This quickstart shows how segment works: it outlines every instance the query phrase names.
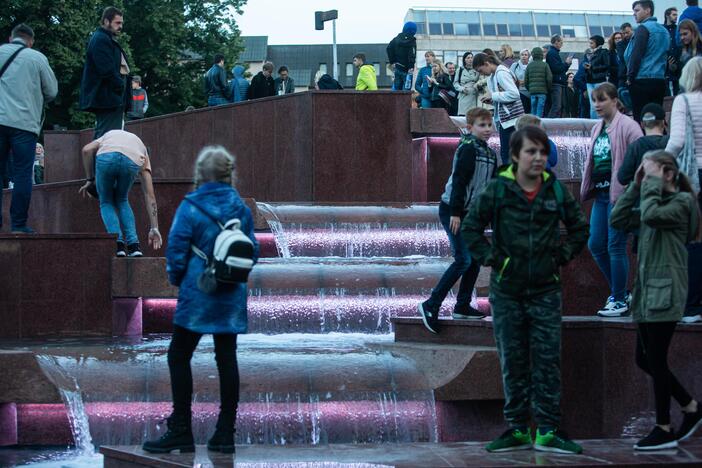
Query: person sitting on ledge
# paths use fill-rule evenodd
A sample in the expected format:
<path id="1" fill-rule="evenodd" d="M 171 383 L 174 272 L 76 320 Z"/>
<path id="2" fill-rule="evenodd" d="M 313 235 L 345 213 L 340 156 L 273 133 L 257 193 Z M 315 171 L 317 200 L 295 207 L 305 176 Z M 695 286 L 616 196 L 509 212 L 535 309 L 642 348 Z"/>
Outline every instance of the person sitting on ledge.
<path id="1" fill-rule="evenodd" d="M 688 253 L 685 245 L 702 239 L 699 209 L 693 189 L 688 178 L 682 173 L 674 156 L 664 151 L 658 150 L 646 153 L 634 179 L 623 196 L 619 198 L 611 213 L 610 224 L 623 232 L 639 229 L 640 239 L 638 250 L 638 273 L 635 283 L 631 305 L 634 320 L 638 325 L 636 352 L 636 364 L 653 379 L 656 413 L 656 424 L 650 434 L 635 444 L 635 450 L 657 450 L 674 448 L 693 434 L 702 422 L 702 413 L 696 400 L 692 398 L 668 367 L 667 356 L 677 323 L 682 318 L 686 303 L 688 284 Z M 670 414 L 671 395 L 678 403 L 683 413 L 682 423 L 676 435 L 671 426 Z"/>
<path id="2" fill-rule="evenodd" d="M 195 166 L 195 191 L 189 194 L 177 209 L 169 236 L 166 255 L 169 282 L 179 288 L 178 301 L 174 317 L 174 331 L 168 353 L 168 360 L 173 400 L 173 412 L 167 422 L 168 430 L 161 438 L 143 443 L 143 449 L 148 452 L 165 453 L 175 450 L 192 453 L 195 449 L 191 425 L 191 412 L 193 385 L 190 361 L 203 334 L 213 333 L 215 355 L 220 381 L 220 410 L 214 434 L 207 444 L 207 449 L 227 453 L 235 452 L 234 436 L 239 394 L 239 377 L 236 352 L 238 334 L 247 333 L 247 282 L 237 282 L 209 294 L 201 289 L 203 273 L 208 265 L 200 256 L 192 253 L 197 250 L 212 259 L 216 239 L 222 232 L 220 224 L 236 218 L 241 222 L 240 231 L 252 241 L 252 263 L 258 260 L 259 248 L 254 233 L 254 224 L 251 212 L 232 185 L 234 178 L 234 157 L 221 146 L 204 147 L 197 158 Z"/>
<path id="3" fill-rule="evenodd" d="M 560 268 L 574 258 L 586 245 L 588 234 L 588 225 L 579 205 L 568 191 L 545 166 L 549 152 L 548 137 L 542 129 L 530 125 L 513 134 L 509 142 L 512 165 L 502 168 L 473 205 L 462 225 L 462 235 L 475 260 L 491 267 L 490 298 L 495 339 L 500 362 L 505 396 L 504 415 L 511 428 L 485 447 L 490 453 L 533 448 L 540 451 L 563 453 L 582 453 L 582 448 L 560 431 L 561 359 L 561 294 Z M 530 407 L 538 429 L 533 444 L 529 423 Z M 492 244 L 483 235 L 488 223 L 492 225 Z M 567 234 L 562 242 L 559 227 L 560 221 L 566 226 Z"/>
<path id="4" fill-rule="evenodd" d="M 148 236 L 149 244 L 155 249 L 159 249 L 163 243 L 158 227 L 157 205 L 152 180 L 150 160 L 145 146 L 138 136 L 122 130 L 111 130 L 101 137 L 86 145 L 82 150 L 82 155 L 87 181 L 78 191 L 84 196 L 99 197 L 101 217 L 108 233 L 117 234 L 117 257 L 141 257 L 142 253 L 137 235 L 134 215 L 128 200 L 129 192 L 137 176 L 141 177 L 141 183 L 151 227 Z"/>
<path id="5" fill-rule="evenodd" d="M 473 260 L 461 236 L 460 229 L 461 222 L 472 204 L 494 176 L 497 168 L 497 160 L 495 152 L 487 145 L 487 141 L 494 131 L 492 115 L 488 110 L 480 108 L 472 108 L 466 116 L 468 135 L 464 136 L 454 155 L 452 172 L 448 180 L 439 205 L 439 219 L 449 239 L 454 260 L 433 290 L 429 299 L 417 306 L 425 327 L 432 333 L 438 333 L 438 316 L 442 303 L 457 280 L 461 279 L 455 307 L 452 315 L 453 319 L 482 319 L 485 315 L 470 305 L 472 292 L 480 270 L 479 264 Z"/>

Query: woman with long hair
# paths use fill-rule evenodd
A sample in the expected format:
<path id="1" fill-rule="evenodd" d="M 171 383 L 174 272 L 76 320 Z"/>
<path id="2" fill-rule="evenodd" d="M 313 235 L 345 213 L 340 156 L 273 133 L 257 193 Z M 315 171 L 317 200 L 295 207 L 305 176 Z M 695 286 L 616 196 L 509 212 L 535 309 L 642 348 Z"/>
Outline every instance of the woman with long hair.
<path id="1" fill-rule="evenodd" d="M 617 110 L 619 105 L 616 87 L 610 83 L 602 83 L 591 93 L 596 111 L 601 118 L 592 130 L 581 186 L 581 202 L 594 198 L 591 213 L 588 248 L 607 281 L 610 289 L 610 294 L 603 308 L 596 313 L 603 317 L 617 317 L 627 314 L 629 307 L 628 303 L 627 284 L 629 266 L 627 254 L 627 233 L 610 226 L 609 220 L 613 206 L 624 191 L 624 187 L 618 182 L 616 175 L 624 160 L 628 146 L 643 135 L 641 128 L 635 121 Z"/>
<path id="2" fill-rule="evenodd" d="M 693 144 L 697 169 L 697 174 L 687 173 L 688 178 L 702 180 L 702 57 L 692 57 L 683 68 L 679 82 L 684 93 L 675 97 L 672 108 L 670 122 L 670 137 L 665 151 L 679 157 L 688 144 Z M 689 263 L 689 285 L 687 306 L 682 320 L 689 323 L 702 321 L 702 243 L 689 243 L 688 247 Z M 693 128 L 688 130 L 687 120 L 689 116 Z M 702 196 L 700 198 L 702 204 Z"/>
<path id="3" fill-rule="evenodd" d="M 697 404 L 671 371 L 667 364 L 668 351 L 677 323 L 681 318 L 685 309 L 688 282 L 687 273 L 688 259 L 686 244 L 702 238 L 699 208 L 688 178 L 679 169 L 676 159 L 672 154 L 658 150 L 646 154 L 632 184 L 618 201 L 611 215 L 611 226 L 623 231 L 639 230 L 638 261 L 638 274 L 635 282 L 631 306 L 634 320 L 638 326 L 636 353 L 636 364 L 653 379 L 656 413 L 656 424 L 649 435 L 637 442 L 634 448 L 638 450 L 656 450 L 674 448 L 693 434 L 702 420 L 702 414 Z M 670 412 L 671 395 L 683 410 L 683 422 L 676 434 L 670 426 Z"/>
<path id="4" fill-rule="evenodd" d="M 481 75 L 472 67 L 473 57 L 473 53 L 469 51 L 463 54 L 462 61 L 462 65 L 457 73 L 457 76 L 454 82 L 454 87 L 458 94 L 458 115 L 462 116 L 467 114 L 469 110 L 477 106 L 478 91 L 476 85 Z"/>
<path id="5" fill-rule="evenodd" d="M 619 81 L 619 57 L 616 48 L 618 43 L 622 41 L 623 38 L 621 32 L 615 31 L 608 39 L 609 67 L 608 77 L 608 81 L 618 87 Z"/>
<path id="6" fill-rule="evenodd" d="M 530 98 L 530 94 L 526 87 L 525 80 L 526 70 L 531 60 L 531 52 L 527 49 L 521 49 L 519 60 L 513 63 L 510 68 L 511 71 L 517 79 L 520 94 L 525 113 L 531 112 Z"/>
<path id="7" fill-rule="evenodd" d="M 598 117 L 592 98 L 592 91 L 600 84 L 607 81 L 607 76 L 610 66 L 610 59 L 608 51 L 603 48 L 604 42 L 604 38 L 599 35 L 593 35 L 589 41 L 590 48 L 592 52 L 590 59 L 584 66 L 586 73 L 586 82 L 587 92 L 590 99 L 590 119 L 597 119 Z"/>
<path id="8" fill-rule="evenodd" d="M 501 60 L 503 65 L 509 69 L 515 61 L 513 48 L 508 44 L 502 44 L 497 55 L 500 60 Z"/>
<path id="9" fill-rule="evenodd" d="M 682 70 L 691 58 L 695 57 L 702 56 L 702 39 L 697 24 L 691 20 L 687 19 L 680 22 L 678 29 L 681 44 L 674 58 L 669 63 L 669 69 L 674 76 L 680 76 Z"/>
<path id="10" fill-rule="evenodd" d="M 195 450 L 191 424 L 191 410 L 193 383 L 190 361 L 203 334 L 213 334 L 215 355 L 220 383 L 220 410 L 214 434 L 207 444 L 208 449 L 225 453 L 235 452 L 234 438 L 236 417 L 239 397 L 239 377 L 236 351 L 238 334 L 247 333 L 247 282 L 218 285 L 214 292 L 202 286 L 207 263 L 196 252 L 212 257 L 215 241 L 222 231 L 220 226 L 235 218 L 240 221 L 240 230 L 253 242 L 253 263 L 258 259 L 258 244 L 254 236 L 254 225 L 251 212 L 232 185 L 234 180 L 234 157 L 222 146 L 211 146 L 201 149 L 195 164 L 195 191 L 188 194 L 178 208 L 170 231 L 166 255 L 169 282 L 180 289 L 174 319 L 174 330 L 168 352 L 168 362 L 173 400 L 173 412 L 167 420 L 168 431 L 159 439 L 145 442 L 142 449 L 149 452 L 166 453 L 175 450 L 190 452 Z"/>
<path id="11" fill-rule="evenodd" d="M 447 70 L 445 66 L 441 60 L 435 59 L 432 65 L 432 75 L 426 77 L 429 84 L 429 90 L 431 97 L 432 108 L 442 108 L 448 110 L 451 104 L 451 100 L 455 98 L 456 93 Z"/>
<path id="12" fill-rule="evenodd" d="M 473 62 L 474 68 L 483 75 L 488 76 L 487 86 L 489 91 L 480 99 L 484 102 L 490 102 L 495 106 L 494 119 L 499 132 L 500 142 L 500 152 L 502 164 L 509 164 L 510 160 L 509 151 L 510 136 L 514 133 L 517 119 L 524 114 L 524 110 L 515 77 L 509 69 L 502 64 L 497 57 L 483 53 L 474 55 Z"/>

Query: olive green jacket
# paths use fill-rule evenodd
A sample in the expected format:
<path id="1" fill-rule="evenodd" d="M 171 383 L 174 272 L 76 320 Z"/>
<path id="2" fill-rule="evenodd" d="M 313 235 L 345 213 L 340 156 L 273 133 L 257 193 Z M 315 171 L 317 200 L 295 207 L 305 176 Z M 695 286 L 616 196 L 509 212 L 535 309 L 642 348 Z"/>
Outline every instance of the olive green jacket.
<path id="1" fill-rule="evenodd" d="M 661 178 L 648 176 L 644 180 L 641 187 L 634 183 L 630 184 L 624 195 L 620 197 L 612 211 L 610 219 L 611 226 L 619 230 L 632 231 L 639 228 L 638 261 L 638 272 L 634 287 L 631 308 L 634 322 L 665 322 L 678 321 L 682 318 L 686 304 L 688 285 L 688 256 L 686 245 L 694 237 L 699 221 L 698 214 L 692 194 L 685 192 L 672 193 L 663 191 L 663 182 Z M 640 199 L 640 208 L 635 207 Z"/>
<path id="2" fill-rule="evenodd" d="M 533 202 L 529 203 L 514 174 L 514 166 L 503 166 L 471 207 L 469 214 L 462 223 L 462 236 L 468 247 L 472 257 L 481 263 L 492 267 L 490 288 L 505 294 L 519 296 L 537 296 L 560 290 L 560 267 L 564 265 L 582 250 L 588 239 L 588 224 L 578 204 L 564 186 L 555 187 L 560 183 L 552 173 L 544 171 L 542 187 Z M 492 244 L 485 238 L 484 231 L 488 224 L 492 224 Z M 567 235 L 561 236 L 560 221 L 565 224 Z"/>

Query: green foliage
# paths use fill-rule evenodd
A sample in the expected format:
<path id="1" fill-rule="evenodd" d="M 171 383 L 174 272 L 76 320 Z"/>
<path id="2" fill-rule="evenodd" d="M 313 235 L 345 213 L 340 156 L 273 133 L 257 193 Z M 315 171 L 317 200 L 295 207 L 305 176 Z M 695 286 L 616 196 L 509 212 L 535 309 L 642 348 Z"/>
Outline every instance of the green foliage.
<path id="1" fill-rule="evenodd" d="M 87 44 L 91 34 L 98 26 L 102 9 L 111 4 L 124 11 L 124 30 L 119 40 L 128 56 L 132 74 L 141 74 L 143 87 L 148 91 L 150 108 L 147 115 L 151 116 L 184 110 L 188 105 L 203 106 L 206 100 L 202 90 L 202 75 L 209 68 L 214 54 L 220 52 L 225 55 L 227 64 L 232 64 L 242 50 L 234 14 L 239 13 L 247 0 L 116 0 L 109 3 L 96 0 L 5 0 L 0 11 L 0 37 L 7 38 L 13 26 L 21 22 L 29 24 L 35 31 L 35 48 L 47 56 L 59 82 L 59 94 L 47 111 L 45 127 L 49 128 L 58 125 L 74 129 L 89 127 L 95 122 L 93 115 L 78 111 L 78 97 Z"/>

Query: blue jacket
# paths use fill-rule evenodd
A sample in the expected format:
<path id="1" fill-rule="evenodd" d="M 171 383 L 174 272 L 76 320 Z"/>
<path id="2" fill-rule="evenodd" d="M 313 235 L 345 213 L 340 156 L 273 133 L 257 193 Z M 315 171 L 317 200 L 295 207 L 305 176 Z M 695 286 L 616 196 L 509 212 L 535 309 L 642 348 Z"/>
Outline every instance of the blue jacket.
<path id="1" fill-rule="evenodd" d="M 570 66 L 564 62 L 560 55 L 560 50 L 551 45 L 546 56 L 546 62 L 551 69 L 552 75 L 552 83 L 567 86 L 567 78 L 566 73 Z"/>
<path id="2" fill-rule="evenodd" d="M 678 19 L 678 26 L 683 20 L 688 19 L 694 21 L 700 30 L 702 31 L 702 9 L 698 6 L 688 6 L 681 14 Z M 679 28 L 676 32 L 676 45 L 680 46 L 681 44 L 679 33 Z"/>
<path id="3" fill-rule="evenodd" d="M 639 79 L 665 79 L 668 51 L 670 47 L 670 36 L 664 26 L 657 22 L 656 17 L 650 17 L 640 24 L 633 36 L 624 53 L 627 69 L 627 78 L 629 82 Z"/>
<path id="4" fill-rule="evenodd" d="M 124 107 L 127 102 L 131 100 L 131 80 L 124 77 L 120 74 L 121 58 L 124 52 L 120 46 L 113 38 L 110 32 L 100 26 L 92 35 L 89 42 L 80 87 L 79 106 L 81 110 L 92 112 L 103 110 L 116 109 L 120 107 Z"/>
<path id="5" fill-rule="evenodd" d="M 429 64 L 419 69 L 415 84 L 415 89 L 423 99 L 431 99 L 431 93 L 429 89 L 429 85 L 425 77 L 432 75 L 432 68 Z"/>
<path id="6" fill-rule="evenodd" d="M 242 283 L 236 286 L 234 290 L 211 295 L 203 293 L 197 286 L 198 278 L 205 268 L 205 262 L 191 251 L 191 242 L 209 256 L 213 252 L 215 238 L 221 232 L 219 227 L 192 204 L 183 201 L 177 209 L 168 240 L 168 246 L 166 251 L 168 276 L 171 283 L 180 288 L 174 319 L 174 324 L 198 333 L 247 333 L 247 285 Z M 193 200 L 223 222 L 233 218 L 238 218 L 242 221 L 241 229 L 254 242 L 254 262 L 258 259 L 259 247 L 254 235 L 254 226 L 252 214 L 235 189 L 223 183 L 205 183 L 185 197 Z"/>
<path id="7" fill-rule="evenodd" d="M 556 166 L 558 162 L 558 152 L 556 144 L 549 138 L 548 140 L 549 144 L 549 153 L 546 168 L 550 169 Z"/>
<path id="8" fill-rule="evenodd" d="M 248 81 L 244 76 L 244 66 L 238 65 L 232 68 L 233 78 L 230 83 L 231 91 L 231 102 L 239 102 L 247 100 L 248 93 L 248 89 L 250 85 Z"/>

